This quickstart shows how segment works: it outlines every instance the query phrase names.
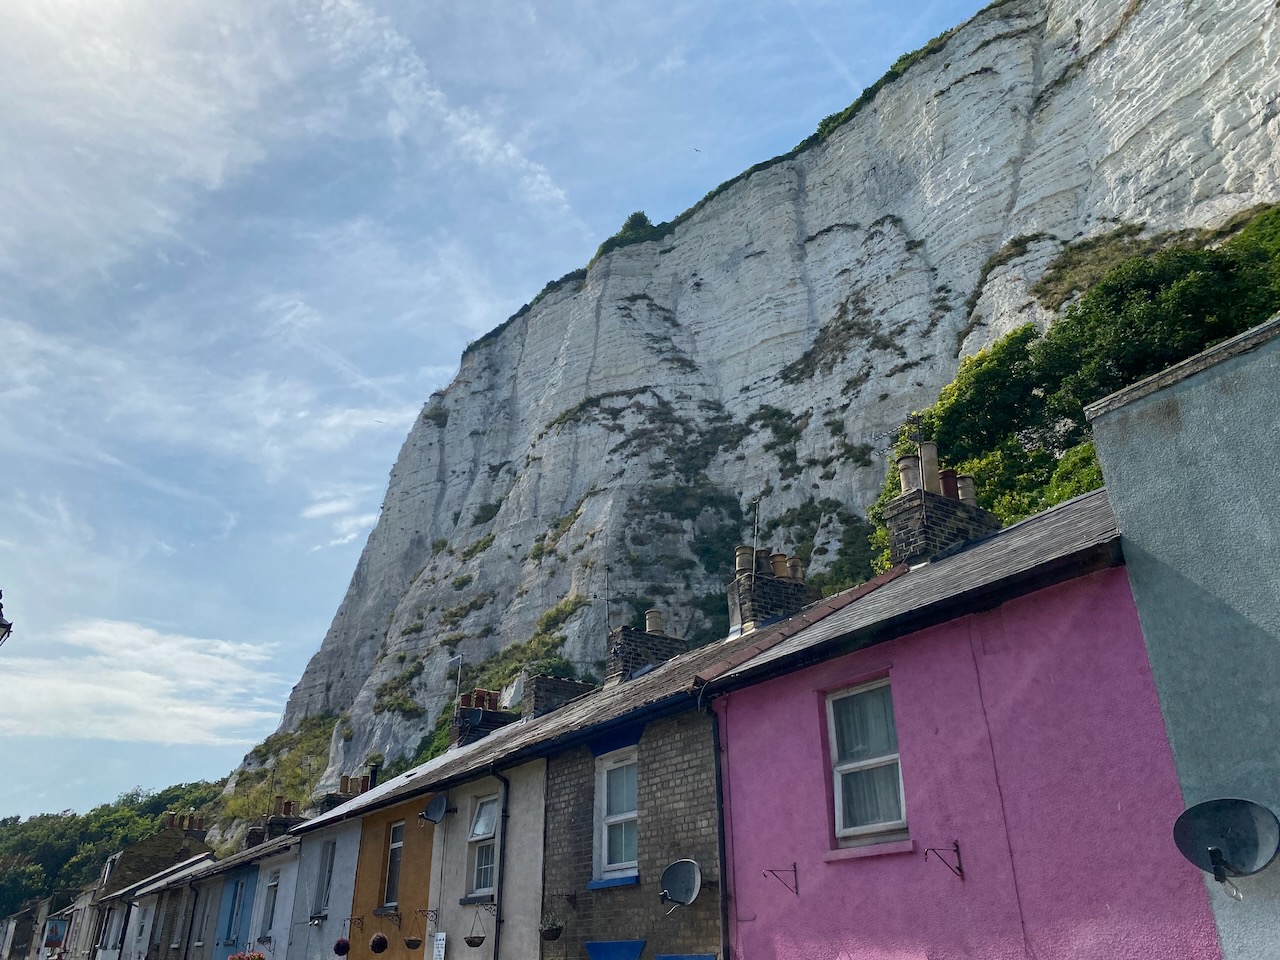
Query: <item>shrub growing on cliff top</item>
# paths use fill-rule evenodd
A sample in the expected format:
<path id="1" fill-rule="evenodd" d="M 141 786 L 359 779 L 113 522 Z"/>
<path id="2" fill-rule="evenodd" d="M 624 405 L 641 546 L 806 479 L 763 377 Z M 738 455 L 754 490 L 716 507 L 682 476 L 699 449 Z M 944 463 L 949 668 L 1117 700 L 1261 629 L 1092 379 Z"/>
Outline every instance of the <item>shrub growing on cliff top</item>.
<path id="1" fill-rule="evenodd" d="M 1216 249 L 1172 248 L 1124 260 L 1110 270 L 1042 336 L 1031 324 L 1016 330 L 963 361 L 955 378 L 920 416 L 921 436 L 938 441 L 941 454 L 962 472 L 974 474 L 979 502 L 1009 523 L 1100 485 L 1102 478 L 1088 433 L 1083 407 L 1268 319 L 1280 309 L 1280 208 L 1270 207 L 1256 213 L 1237 235 Z M 896 481 L 890 477 L 872 514 L 882 524 L 878 508 L 897 494 Z M 882 526 L 874 538 L 880 548 L 887 544 Z"/>

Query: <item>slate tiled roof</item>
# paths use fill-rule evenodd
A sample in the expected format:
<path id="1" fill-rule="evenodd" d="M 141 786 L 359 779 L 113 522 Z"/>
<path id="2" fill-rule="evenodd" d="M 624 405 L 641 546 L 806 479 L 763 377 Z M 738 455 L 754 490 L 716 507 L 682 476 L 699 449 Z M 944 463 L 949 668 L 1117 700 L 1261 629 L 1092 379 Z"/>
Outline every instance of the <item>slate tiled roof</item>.
<path id="1" fill-rule="evenodd" d="M 843 650 L 859 648 L 995 605 L 1011 596 L 1120 562 L 1119 531 L 1105 490 L 1099 489 L 1027 519 L 967 546 L 962 552 L 914 568 L 869 595 L 750 659 L 714 676 L 703 676 L 713 690 L 775 672 L 787 663 L 809 662 L 833 655 L 836 643 Z"/>
<path id="2" fill-rule="evenodd" d="M 787 620 L 685 653 L 636 678 L 587 694 L 544 716 L 515 722 L 464 748 L 455 750 L 383 783 L 321 816 L 293 828 L 301 834 L 412 798 L 438 792 L 483 775 L 583 743 L 613 728 L 702 705 L 706 695 L 810 657 L 821 657 L 825 648 L 837 641 L 869 645 L 965 613 L 995 605 L 1010 596 L 1120 562 L 1118 530 L 1105 491 L 1099 490 L 1011 526 L 950 556 L 910 569 L 900 566 L 869 583 L 814 604 Z"/>

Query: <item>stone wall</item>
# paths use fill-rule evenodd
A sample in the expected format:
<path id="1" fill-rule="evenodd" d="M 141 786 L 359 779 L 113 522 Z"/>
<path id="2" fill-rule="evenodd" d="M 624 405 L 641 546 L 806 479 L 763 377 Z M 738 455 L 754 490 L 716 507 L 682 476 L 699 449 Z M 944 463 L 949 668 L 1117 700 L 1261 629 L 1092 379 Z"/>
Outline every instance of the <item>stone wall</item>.
<path id="1" fill-rule="evenodd" d="M 715 758 L 711 722 L 703 714 L 688 712 L 648 724 L 638 742 L 638 884 L 592 890 L 586 889 L 593 877 L 595 822 L 596 758 L 585 746 L 550 758 L 547 769 L 546 833 L 543 910 L 566 921 L 560 942 L 544 946 L 543 957 L 583 956 L 586 941 L 619 940 L 646 940 L 644 956 L 683 954 L 719 956 L 721 942 Z M 704 889 L 693 905 L 672 911 L 659 900 L 661 872 L 674 860 L 695 859 L 702 868 Z M 576 908 L 563 898 L 576 895 Z"/>

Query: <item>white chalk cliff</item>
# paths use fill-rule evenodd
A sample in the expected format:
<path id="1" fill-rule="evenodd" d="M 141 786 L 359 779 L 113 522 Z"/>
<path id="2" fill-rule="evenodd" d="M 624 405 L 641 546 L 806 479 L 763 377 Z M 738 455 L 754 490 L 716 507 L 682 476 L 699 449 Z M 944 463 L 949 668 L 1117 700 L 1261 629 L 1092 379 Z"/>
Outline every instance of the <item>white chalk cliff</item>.
<path id="1" fill-rule="evenodd" d="M 567 597 L 588 599 L 561 625 L 562 655 L 587 672 L 603 657 L 608 586 L 613 624 L 630 621 L 643 596 L 665 608 L 670 633 L 690 635 L 715 629 L 703 611 L 720 610 L 733 543 L 751 539 L 752 500 L 758 497 L 768 543 L 791 551 L 817 543 L 810 570 L 821 573 L 850 518 L 825 500 L 861 515 L 885 478 L 884 436 L 949 382 L 961 357 L 1023 322 L 1053 320 L 1029 289 L 1068 243 L 1134 223 L 1151 232 L 1215 225 L 1241 210 L 1280 198 L 1280 13 L 1274 0 L 1004 0 L 960 27 L 939 50 L 919 60 L 827 139 L 735 182 L 660 239 L 615 249 L 467 350 L 455 381 L 426 404 L 391 472 L 385 503 L 331 627 L 289 699 L 283 726 L 317 713 L 347 713 L 334 735 L 325 786 L 376 750 L 391 759 L 414 750 L 453 693 L 447 662 L 455 649 L 470 665 L 536 633 L 540 616 Z M 387 681 L 402 695 L 397 708 L 374 704 Z"/>

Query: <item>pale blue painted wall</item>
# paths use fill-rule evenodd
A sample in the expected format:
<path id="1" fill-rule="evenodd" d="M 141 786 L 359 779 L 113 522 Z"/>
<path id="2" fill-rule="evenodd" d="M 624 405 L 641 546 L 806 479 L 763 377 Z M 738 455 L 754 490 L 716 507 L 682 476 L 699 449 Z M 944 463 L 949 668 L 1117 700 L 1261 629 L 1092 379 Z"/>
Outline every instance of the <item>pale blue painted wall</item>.
<path id="1" fill-rule="evenodd" d="M 1094 434 L 1109 494 L 1120 524 L 1127 566 L 1186 805 L 1217 797 L 1244 797 L 1280 811 L 1280 426 L 1280 322 L 1279 318 L 1254 330 L 1249 349 L 1241 349 L 1240 337 L 1208 352 L 1190 370 L 1155 389 L 1132 389 L 1092 410 Z M 1207 885 L 1226 960 L 1280 957 L 1280 860 L 1262 873 L 1236 881 L 1246 900 L 1236 903 L 1209 879 Z"/>

